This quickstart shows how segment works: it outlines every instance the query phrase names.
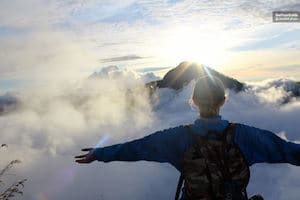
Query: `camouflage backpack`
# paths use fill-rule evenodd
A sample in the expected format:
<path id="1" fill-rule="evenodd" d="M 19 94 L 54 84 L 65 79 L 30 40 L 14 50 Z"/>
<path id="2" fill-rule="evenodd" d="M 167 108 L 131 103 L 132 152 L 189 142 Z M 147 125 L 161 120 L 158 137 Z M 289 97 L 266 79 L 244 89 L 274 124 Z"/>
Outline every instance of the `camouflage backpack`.
<path id="1" fill-rule="evenodd" d="M 244 200 L 248 199 L 246 191 L 250 176 L 249 168 L 239 148 L 232 140 L 232 138 L 236 124 L 232 123 L 222 132 L 209 131 L 207 135 L 203 136 L 189 132 L 192 135 L 193 143 L 184 154 L 183 161 L 183 168 L 178 185 L 175 199 L 178 199 L 183 181 L 184 179 L 184 185 L 185 195 L 187 200 Z"/>

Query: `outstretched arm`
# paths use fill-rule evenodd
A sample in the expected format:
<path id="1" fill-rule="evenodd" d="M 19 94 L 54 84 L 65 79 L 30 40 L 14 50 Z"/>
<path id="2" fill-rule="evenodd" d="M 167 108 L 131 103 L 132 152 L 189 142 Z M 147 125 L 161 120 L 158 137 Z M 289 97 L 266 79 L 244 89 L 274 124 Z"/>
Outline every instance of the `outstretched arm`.
<path id="1" fill-rule="evenodd" d="M 74 161 L 78 163 L 86 164 L 90 163 L 96 160 L 95 156 L 93 154 L 93 148 L 83 148 L 82 151 L 87 152 L 89 153 L 87 153 L 82 155 L 76 156 L 75 157 L 76 160 Z"/>
<path id="2" fill-rule="evenodd" d="M 235 142 L 239 145 L 247 160 L 249 165 L 266 162 L 267 163 L 288 163 L 300 166 L 300 144 L 289 142 L 279 137 L 275 134 L 269 131 L 248 126 L 244 125 L 238 125 L 234 138 Z"/>
<path id="3" fill-rule="evenodd" d="M 90 153 L 85 155 L 94 156 L 96 160 L 105 162 L 116 161 L 141 161 L 139 160 L 162 162 L 167 162 L 172 164 L 177 168 L 179 165 L 180 159 L 183 154 L 188 142 L 187 127 L 183 126 L 172 128 L 161 131 L 156 132 L 143 138 L 135 140 L 121 144 L 118 144 L 101 148 L 97 148 L 93 149 Z"/>

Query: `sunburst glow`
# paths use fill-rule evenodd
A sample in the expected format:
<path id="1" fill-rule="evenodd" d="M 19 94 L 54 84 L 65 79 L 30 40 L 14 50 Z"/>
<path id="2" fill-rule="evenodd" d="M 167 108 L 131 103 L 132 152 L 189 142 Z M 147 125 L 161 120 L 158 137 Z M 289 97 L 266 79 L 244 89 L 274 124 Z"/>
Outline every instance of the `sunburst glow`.
<path id="1" fill-rule="evenodd" d="M 160 49 L 160 55 L 166 59 L 171 60 L 175 62 L 179 62 L 183 60 L 190 60 L 194 61 L 208 65 L 220 67 L 223 66 L 227 59 L 229 53 L 226 50 L 229 42 L 233 41 L 233 38 L 220 34 L 210 34 L 191 29 L 176 29 L 169 32 L 166 37 L 162 38 Z"/>

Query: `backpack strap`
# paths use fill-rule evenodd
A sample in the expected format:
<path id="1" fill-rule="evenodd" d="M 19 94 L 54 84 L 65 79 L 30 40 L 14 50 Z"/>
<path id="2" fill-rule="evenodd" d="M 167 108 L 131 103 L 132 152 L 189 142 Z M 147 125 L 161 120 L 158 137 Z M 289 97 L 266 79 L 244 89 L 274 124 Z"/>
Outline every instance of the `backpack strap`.
<path id="1" fill-rule="evenodd" d="M 180 191 L 181 193 L 181 188 L 183 183 L 184 177 L 182 173 L 181 173 L 179 178 L 177 187 L 176 191 L 175 200 L 178 200 L 179 199 Z"/>
<path id="2" fill-rule="evenodd" d="M 235 123 L 229 123 L 229 124 L 223 132 L 222 135 L 223 146 L 222 150 L 223 156 L 225 156 L 228 143 L 230 143 L 232 140 L 232 136 L 233 136 L 236 125 Z M 225 162 L 225 166 L 223 166 L 224 171 L 223 172 L 225 177 L 225 181 L 229 181 L 231 176 L 231 172 L 230 174 L 228 167 L 228 164 L 226 160 L 224 160 Z"/>
<path id="3" fill-rule="evenodd" d="M 223 132 L 223 135 L 222 136 L 224 141 L 229 142 L 233 141 L 232 140 L 233 135 L 235 132 L 235 128 L 237 125 L 237 123 L 229 123 L 229 124 Z"/>
<path id="4" fill-rule="evenodd" d="M 237 123 L 229 123 L 229 124 L 225 130 L 223 132 L 223 138 L 226 146 L 229 143 L 233 142 L 232 139 L 233 141 L 233 136 L 235 132 L 235 129 L 237 125 Z M 243 199 L 244 199 L 248 200 L 248 196 L 246 188 L 243 191 L 242 189 Z M 230 176 L 230 172 L 229 172 L 227 167 L 226 166 L 226 171 L 225 176 Z M 225 162 L 225 165 L 228 166 L 227 162 Z M 239 147 L 238 149 L 240 150 Z"/>
<path id="5" fill-rule="evenodd" d="M 183 184 L 184 178 L 183 174 L 181 171 L 177 186 L 176 190 L 175 199 L 176 200 L 178 200 L 180 195 L 181 189 Z M 188 133 L 191 133 L 190 127 L 191 129 L 192 124 L 188 124 L 190 125 L 186 125 L 184 126 L 188 129 Z"/>
<path id="6" fill-rule="evenodd" d="M 180 176 L 178 180 L 177 188 L 176 189 L 175 200 L 179 200 L 180 195 L 182 186 L 183 185 L 184 177 L 183 173 L 181 171 Z M 188 129 L 188 132 L 191 136 L 192 134 L 191 128 L 192 124 L 189 124 L 184 126 Z M 227 126 L 226 131 L 228 128 Z M 223 138 L 223 135 L 222 136 Z"/>

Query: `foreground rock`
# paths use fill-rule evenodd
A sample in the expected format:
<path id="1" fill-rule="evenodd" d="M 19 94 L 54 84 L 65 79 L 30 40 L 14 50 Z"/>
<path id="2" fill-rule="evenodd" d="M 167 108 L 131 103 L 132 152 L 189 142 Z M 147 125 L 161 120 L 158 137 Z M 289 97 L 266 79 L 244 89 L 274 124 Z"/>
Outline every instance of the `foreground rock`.
<path id="1" fill-rule="evenodd" d="M 14 110 L 18 107 L 19 103 L 19 100 L 14 96 L 8 93 L 6 94 L 5 94 L 1 96 L 0 97 L 0 115 L 2 115 L 6 113 L 10 112 Z"/>

